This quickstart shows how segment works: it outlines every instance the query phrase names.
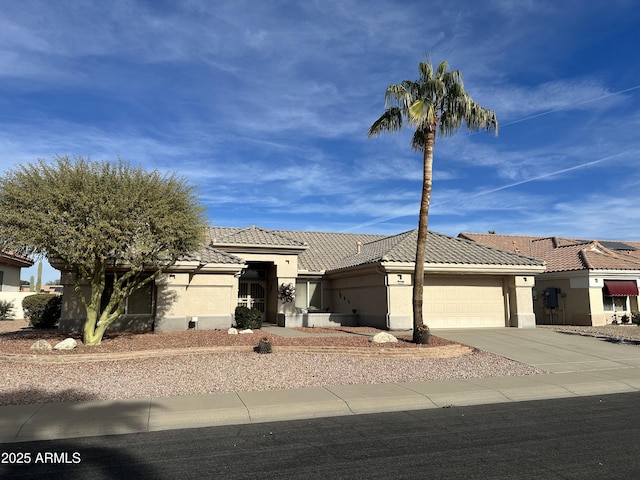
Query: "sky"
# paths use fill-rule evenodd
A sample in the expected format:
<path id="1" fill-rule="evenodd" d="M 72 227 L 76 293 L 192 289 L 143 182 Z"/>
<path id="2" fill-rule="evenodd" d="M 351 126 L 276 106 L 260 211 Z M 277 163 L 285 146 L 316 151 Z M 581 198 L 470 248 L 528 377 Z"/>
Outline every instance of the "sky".
<path id="1" fill-rule="evenodd" d="M 122 159 L 134 165 L 180 175 L 196 187 L 211 225 L 276 229 L 397 234 L 416 227 L 422 179 L 422 154 L 411 150 L 412 128 L 368 139 L 368 128 L 383 113 L 385 90 L 391 84 L 418 79 L 417 64 L 429 58 L 435 65 L 446 59 L 452 69 L 461 70 L 467 92 L 481 106 L 494 110 L 500 125 L 499 134 L 459 132 L 456 136 L 437 138 L 434 153 L 434 183 L 428 228 L 454 237 L 461 231 L 586 238 L 640 240 L 640 212 L 636 199 L 640 191 L 640 5 L 634 0 L 446 0 L 340 0 L 296 1 L 156 0 L 66 1 L 0 0 L 0 169 L 2 173 L 38 159 L 52 161 L 55 156 L 80 156 L 98 161 Z M 45 266 L 45 282 L 58 273 Z M 23 279 L 36 271 L 23 269 Z"/>

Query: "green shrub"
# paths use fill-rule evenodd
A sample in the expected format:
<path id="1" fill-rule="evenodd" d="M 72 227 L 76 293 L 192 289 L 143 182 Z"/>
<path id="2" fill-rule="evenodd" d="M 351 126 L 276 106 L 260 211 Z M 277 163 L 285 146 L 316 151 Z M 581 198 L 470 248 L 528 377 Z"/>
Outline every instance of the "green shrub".
<path id="1" fill-rule="evenodd" d="M 235 310 L 235 320 L 237 328 L 241 330 L 246 329 L 260 329 L 262 325 L 262 318 L 263 314 L 258 310 L 254 308 L 250 309 L 244 306 L 238 306 Z"/>
<path id="2" fill-rule="evenodd" d="M 22 304 L 25 317 L 33 328 L 54 328 L 57 324 L 61 315 L 61 311 L 62 297 L 49 294 L 34 294 L 24 298 Z"/>
<path id="3" fill-rule="evenodd" d="M 13 303 L 9 301 L 0 300 L 0 321 L 6 320 L 10 320 L 13 316 Z"/>

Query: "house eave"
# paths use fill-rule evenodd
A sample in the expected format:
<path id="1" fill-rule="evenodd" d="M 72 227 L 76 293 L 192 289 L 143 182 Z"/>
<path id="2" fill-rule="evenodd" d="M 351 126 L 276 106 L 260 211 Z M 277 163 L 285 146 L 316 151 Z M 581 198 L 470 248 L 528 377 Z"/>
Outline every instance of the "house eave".
<path id="1" fill-rule="evenodd" d="M 2 263 L 10 265 L 15 267 L 26 268 L 33 266 L 35 262 L 32 260 L 25 257 L 20 257 L 4 252 L 0 252 L 0 260 Z"/>
<path id="2" fill-rule="evenodd" d="M 542 274 L 545 270 L 545 265 L 503 265 L 481 264 L 438 264 L 430 263 L 425 265 L 424 273 L 448 274 L 491 274 L 514 275 L 537 275 Z M 394 271 L 413 272 L 414 268 L 414 263 L 388 262 L 382 262 L 380 265 L 387 270 Z"/>

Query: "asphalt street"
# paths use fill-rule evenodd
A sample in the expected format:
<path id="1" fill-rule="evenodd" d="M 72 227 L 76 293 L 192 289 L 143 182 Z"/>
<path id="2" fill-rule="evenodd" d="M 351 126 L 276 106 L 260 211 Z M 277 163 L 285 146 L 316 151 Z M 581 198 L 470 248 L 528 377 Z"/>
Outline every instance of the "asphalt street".
<path id="1" fill-rule="evenodd" d="M 19 443 L 0 445 L 0 478 L 23 479 L 36 478 L 95 479 L 136 478 L 171 479 L 209 478 L 232 479 L 256 478 L 307 479 L 520 479 L 640 479 L 640 460 L 638 444 L 640 392 L 620 394 L 398 412 L 140 433 L 135 434 Z"/>

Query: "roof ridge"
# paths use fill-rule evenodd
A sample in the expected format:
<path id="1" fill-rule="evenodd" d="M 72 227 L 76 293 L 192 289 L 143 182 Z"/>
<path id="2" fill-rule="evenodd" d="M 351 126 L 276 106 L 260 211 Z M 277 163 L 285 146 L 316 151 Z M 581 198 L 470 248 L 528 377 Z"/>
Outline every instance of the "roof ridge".
<path id="1" fill-rule="evenodd" d="M 300 246 L 306 246 L 307 243 L 286 236 L 282 234 L 275 230 L 267 229 L 257 226 L 253 225 L 245 228 L 240 228 L 236 231 L 230 233 L 220 238 L 212 239 L 215 240 L 215 244 L 223 243 L 226 241 L 232 241 L 232 240 L 248 233 L 259 232 L 267 235 L 273 237 L 280 239 L 286 240 L 287 244 L 291 242 Z"/>

